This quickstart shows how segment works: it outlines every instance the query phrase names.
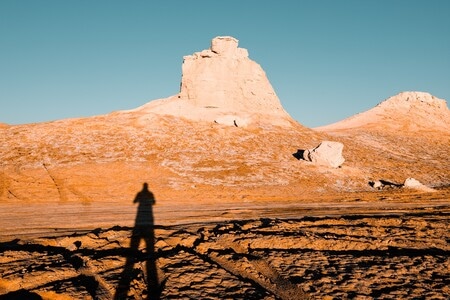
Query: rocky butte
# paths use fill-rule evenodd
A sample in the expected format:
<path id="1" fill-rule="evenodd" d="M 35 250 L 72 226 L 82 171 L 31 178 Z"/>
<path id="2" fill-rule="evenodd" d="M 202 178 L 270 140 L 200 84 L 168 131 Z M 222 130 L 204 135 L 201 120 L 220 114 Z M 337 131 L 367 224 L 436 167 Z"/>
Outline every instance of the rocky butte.
<path id="1" fill-rule="evenodd" d="M 140 108 L 143 112 L 171 115 L 197 121 L 204 121 L 240 127 L 244 127 L 264 123 L 281 126 L 291 126 L 294 122 L 283 108 L 263 69 L 255 62 L 248 58 L 248 50 L 238 47 L 238 40 L 232 37 L 226 36 L 213 38 L 209 49 L 183 57 L 181 89 L 179 94 L 167 99 L 154 101 Z"/>
<path id="2" fill-rule="evenodd" d="M 183 62 L 180 93 L 167 99 L 153 101 L 140 108 L 141 112 L 180 117 L 195 121 L 204 121 L 239 127 L 244 127 L 264 123 L 281 126 L 291 126 L 294 122 L 281 105 L 280 101 L 260 65 L 250 59 L 247 50 L 238 47 L 238 40 L 228 36 L 220 36 L 212 40 L 210 49 L 201 51 L 185 57 Z"/>

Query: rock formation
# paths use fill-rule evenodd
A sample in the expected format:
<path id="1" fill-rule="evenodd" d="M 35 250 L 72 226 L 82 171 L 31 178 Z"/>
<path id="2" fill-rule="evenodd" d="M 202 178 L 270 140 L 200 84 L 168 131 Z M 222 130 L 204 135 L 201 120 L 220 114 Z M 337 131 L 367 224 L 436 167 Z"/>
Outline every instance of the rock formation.
<path id="1" fill-rule="evenodd" d="M 180 93 L 174 97 L 150 103 L 142 108 L 148 113 L 165 114 L 184 117 L 193 120 L 199 120 L 234 126 L 244 127 L 252 124 L 265 123 L 282 126 L 291 126 L 293 121 L 283 108 L 263 69 L 255 62 L 248 58 L 248 50 L 238 47 L 238 40 L 228 36 L 219 36 L 212 40 L 210 49 L 195 53 L 184 57 L 182 68 L 182 77 Z"/>
<path id="2" fill-rule="evenodd" d="M 309 150 L 305 150 L 303 153 L 303 159 L 314 163 L 319 165 L 330 166 L 334 168 L 337 168 L 341 166 L 345 160 L 342 155 L 342 151 L 344 146 L 342 143 L 338 142 L 326 141 L 322 141 L 318 146 L 314 148 Z"/>

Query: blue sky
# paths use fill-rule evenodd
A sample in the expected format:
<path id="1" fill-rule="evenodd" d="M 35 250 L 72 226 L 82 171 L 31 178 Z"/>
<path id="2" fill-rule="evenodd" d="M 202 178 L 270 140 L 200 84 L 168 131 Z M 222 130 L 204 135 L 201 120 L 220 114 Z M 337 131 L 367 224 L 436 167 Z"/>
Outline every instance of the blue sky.
<path id="1" fill-rule="evenodd" d="M 90 0 L 0 0 L 0 122 L 16 124 L 48 121 L 72 117 L 92 116 L 118 110 L 135 108 L 152 100 L 171 96 L 179 91 L 182 57 L 208 48 L 213 37 L 221 35 L 231 35 L 240 40 L 240 47 L 249 49 L 250 58 L 260 64 L 265 71 L 284 107 L 293 118 L 306 126 L 313 127 L 332 123 L 371 108 L 381 101 L 402 91 L 424 91 L 450 101 L 450 1 L 444 0 L 423 1 L 407 0 L 360 0 L 274 1 L 252 0 L 203 1 L 193 0 L 140 1 Z"/>

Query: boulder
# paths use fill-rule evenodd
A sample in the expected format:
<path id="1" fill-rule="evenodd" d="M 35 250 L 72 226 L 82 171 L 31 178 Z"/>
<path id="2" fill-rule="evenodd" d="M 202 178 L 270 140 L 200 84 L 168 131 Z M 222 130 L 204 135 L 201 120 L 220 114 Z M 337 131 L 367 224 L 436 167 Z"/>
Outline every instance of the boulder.
<path id="1" fill-rule="evenodd" d="M 385 180 L 381 179 L 379 180 L 373 181 L 369 181 L 369 185 L 374 188 L 378 190 L 391 189 L 402 188 L 404 184 L 400 184 Z"/>
<path id="2" fill-rule="evenodd" d="M 305 150 L 303 153 L 303 159 L 314 163 L 320 165 L 329 166 L 335 168 L 337 168 L 341 166 L 345 160 L 342 154 L 343 149 L 344 145 L 340 142 L 326 141 L 322 141 L 318 146 L 314 148 L 309 150 Z"/>
<path id="3" fill-rule="evenodd" d="M 369 185 L 372 187 L 378 190 L 384 189 L 383 188 L 384 186 L 381 181 L 377 180 L 375 181 L 371 181 L 370 180 Z"/>
<path id="4" fill-rule="evenodd" d="M 417 190 L 427 192 L 431 192 L 436 190 L 426 186 L 417 180 L 411 177 L 410 177 L 405 180 L 403 184 L 396 183 L 385 180 L 370 181 L 369 184 L 372 187 L 378 190 L 390 189 L 397 188 L 404 188 Z"/>
<path id="5" fill-rule="evenodd" d="M 404 188 L 416 189 L 417 190 L 429 192 L 434 191 L 434 189 L 430 188 L 423 184 L 419 181 L 411 177 L 410 177 L 405 180 L 404 185 L 403 183 Z"/>

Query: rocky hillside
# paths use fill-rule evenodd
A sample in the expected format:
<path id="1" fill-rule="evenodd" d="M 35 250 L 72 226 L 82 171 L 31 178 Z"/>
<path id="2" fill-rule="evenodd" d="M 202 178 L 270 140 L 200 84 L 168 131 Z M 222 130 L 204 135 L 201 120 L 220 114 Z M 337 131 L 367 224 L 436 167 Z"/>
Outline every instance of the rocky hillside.
<path id="1" fill-rule="evenodd" d="M 370 171 L 376 177 L 401 182 L 406 175 L 415 177 L 429 185 L 440 186 L 448 185 L 450 180 L 450 163 L 448 159 L 450 148 L 450 112 L 444 100 L 435 97 L 430 94 L 421 92 L 403 92 L 382 102 L 372 109 L 331 125 L 316 128 L 317 132 L 325 133 L 347 145 L 348 156 L 357 158 L 359 167 Z"/>
<path id="2" fill-rule="evenodd" d="M 375 107 L 365 112 L 361 113 L 339 122 L 316 129 L 327 131 L 331 131 L 355 129 L 361 129 L 367 131 L 385 131 L 390 134 L 405 135 L 418 131 L 441 131 L 448 134 L 450 130 L 450 113 L 445 100 L 436 97 L 428 93 L 420 92 L 403 92 L 380 103 Z"/>

